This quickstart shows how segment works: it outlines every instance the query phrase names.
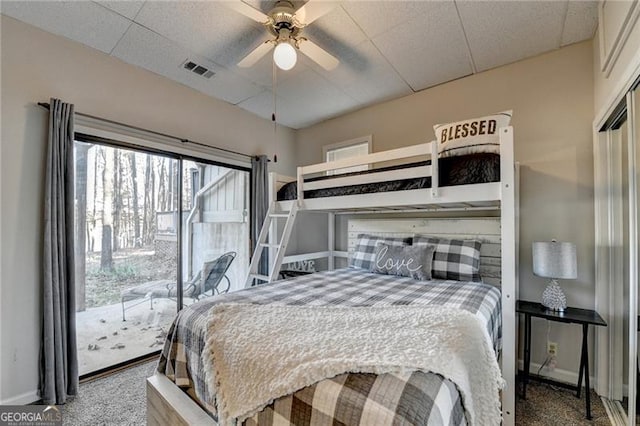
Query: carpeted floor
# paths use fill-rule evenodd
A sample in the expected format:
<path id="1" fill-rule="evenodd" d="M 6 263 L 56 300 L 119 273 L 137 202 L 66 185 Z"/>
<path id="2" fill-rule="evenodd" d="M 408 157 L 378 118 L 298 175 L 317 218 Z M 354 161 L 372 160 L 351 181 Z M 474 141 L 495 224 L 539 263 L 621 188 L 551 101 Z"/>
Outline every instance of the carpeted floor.
<path id="1" fill-rule="evenodd" d="M 78 397 L 63 407 L 64 425 L 80 426 L 89 425 L 130 425 L 141 426 L 146 424 L 146 398 L 145 379 L 153 374 L 156 365 L 153 361 L 89 382 L 81 384 Z M 587 421 L 585 415 L 584 396 L 578 400 L 571 391 L 531 381 L 527 389 L 527 401 L 517 398 L 516 417 L 516 424 L 534 426 L 611 425 L 600 398 L 592 391 L 592 421 Z"/>
<path id="2" fill-rule="evenodd" d="M 158 361 L 152 361 L 112 374 L 112 375 L 81 384 L 77 396 L 70 402 L 62 406 L 63 425 L 75 426 L 114 425 L 141 426 L 146 425 L 146 378 L 153 374 Z"/>
<path id="3" fill-rule="evenodd" d="M 591 395 L 591 408 L 593 420 L 586 420 L 585 400 L 584 392 L 579 400 L 573 391 L 537 382 L 530 382 L 527 388 L 527 401 L 517 397 L 516 404 L 516 425 L 551 426 L 561 425 L 565 426 L 578 425 L 590 425 L 607 426 L 611 424 L 601 400 L 592 390 Z"/>

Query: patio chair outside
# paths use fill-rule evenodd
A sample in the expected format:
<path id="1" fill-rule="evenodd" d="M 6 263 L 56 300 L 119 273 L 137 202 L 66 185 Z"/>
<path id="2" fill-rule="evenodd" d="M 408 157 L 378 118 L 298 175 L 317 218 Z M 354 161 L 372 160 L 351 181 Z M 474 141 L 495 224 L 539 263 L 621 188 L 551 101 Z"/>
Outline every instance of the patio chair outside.
<path id="1" fill-rule="evenodd" d="M 201 271 L 190 281 L 183 283 L 183 297 L 188 297 L 197 300 L 207 295 L 207 292 L 211 292 L 211 296 L 228 292 L 230 288 L 230 281 L 226 273 L 236 255 L 236 252 L 228 252 L 210 262 L 205 262 Z M 176 282 L 169 280 L 161 280 L 148 282 L 125 290 L 121 293 L 121 298 L 123 321 L 126 321 L 125 313 L 126 309 L 136 306 L 144 301 L 125 307 L 125 302 L 137 299 L 150 299 L 150 309 L 153 310 L 153 300 L 157 298 L 166 298 L 174 300 L 177 298 Z M 222 289 L 220 285 L 223 279 L 226 279 L 226 286 Z"/>

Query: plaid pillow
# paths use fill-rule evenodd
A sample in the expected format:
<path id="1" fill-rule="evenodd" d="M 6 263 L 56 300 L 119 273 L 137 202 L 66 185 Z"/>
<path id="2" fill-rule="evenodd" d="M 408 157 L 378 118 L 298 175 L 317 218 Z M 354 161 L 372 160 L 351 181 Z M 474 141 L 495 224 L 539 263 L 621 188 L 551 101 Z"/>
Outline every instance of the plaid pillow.
<path id="1" fill-rule="evenodd" d="M 478 282 L 482 281 L 479 271 L 481 242 L 476 240 L 459 240 L 416 235 L 413 241 L 413 245 L 433 245 L 437 247 L 434 255 L 432 276 L 436 278 L 463 281 L 474 281 Z"/>
<path id="2" fill-rule="evenodd" d="M 384 243 L 391 246 L 404 246 L 411 245 L 412 239 L 411 237 L 406 237 L 402 238 L 398 237 L 388 237 L 376 236 L 368 234 L 359 234 L 357 243 L 354 251 L 350 258 L 349 267 L 353 268 L 364 269 L 370 272 L 373 268 L 376 255 L 376 245 L 379 243 Z"/>
<path id="3" fill-rule="evenodd" d="M 383 243 L 379 243 L 376 248 L 376 255 L 373 267 L 372 272 L 385 275 L 393 275 L 409 277 L 417 280 L 427 281 L 432 279 L 432 265 L 435 248 L 433 245 L 393 246 Z"/>

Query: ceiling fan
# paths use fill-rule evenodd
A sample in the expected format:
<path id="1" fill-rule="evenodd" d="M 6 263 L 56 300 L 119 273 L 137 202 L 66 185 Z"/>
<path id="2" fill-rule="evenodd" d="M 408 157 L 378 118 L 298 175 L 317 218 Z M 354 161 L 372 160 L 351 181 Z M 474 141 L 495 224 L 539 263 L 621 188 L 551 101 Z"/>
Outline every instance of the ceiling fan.
<path id="1" fill-rule="evenodd" d="M 295 66 L 297 59 L 297 49 L 328 71 L 337 67 L 340 61 L 316 44 L 301 35 L 303 29 L 314 21 L 327 13 L 334 7 L 334 3 L 315 0 L 310 0 L 296 11 L 292 3 L 285 0 L 278 1 L 273 9 L 266 14 L 239 0 L 226 2 L 229 7 L 246 16 L 264 25 L 274 38 L 264 41 L 238 63 L 239 67 L 247 68 L 252 66 L 272 49 L 274 49 L 273 59 L 276 65 L 283 70 L 289 70 Z"/>

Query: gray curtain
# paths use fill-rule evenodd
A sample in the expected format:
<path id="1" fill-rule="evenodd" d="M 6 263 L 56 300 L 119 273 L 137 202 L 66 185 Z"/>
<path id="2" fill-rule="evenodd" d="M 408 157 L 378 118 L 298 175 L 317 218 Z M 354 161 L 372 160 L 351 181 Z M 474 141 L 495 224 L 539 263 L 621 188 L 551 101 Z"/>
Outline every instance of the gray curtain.
<path id="1" fill-rule="evenodd" d="M 42 339 L 40 357 L 40 396 L 44 404 L 64 404 L 68 397 L 76 395 L 78 386 L 78 368 L 76 344 L 74 258 L 74 166 L 73 162 L 74 132 L 74 106 L 51 98 L 50 105 L 44 208 L 45 219 L 43 261 L 43 308 Z"/>
<path id="2" fill-rule="evenodd" d="M 260 232 L 269 207 L 268 192 L 268 159 L 266 155 L 252 157 L 251 208 L 251 228 L 252 250 L 254 250 Z M 259 265 L 258 272 L 263 275 L 268 274 L 268 250 L 263 250 L 261 261 Z"/>

